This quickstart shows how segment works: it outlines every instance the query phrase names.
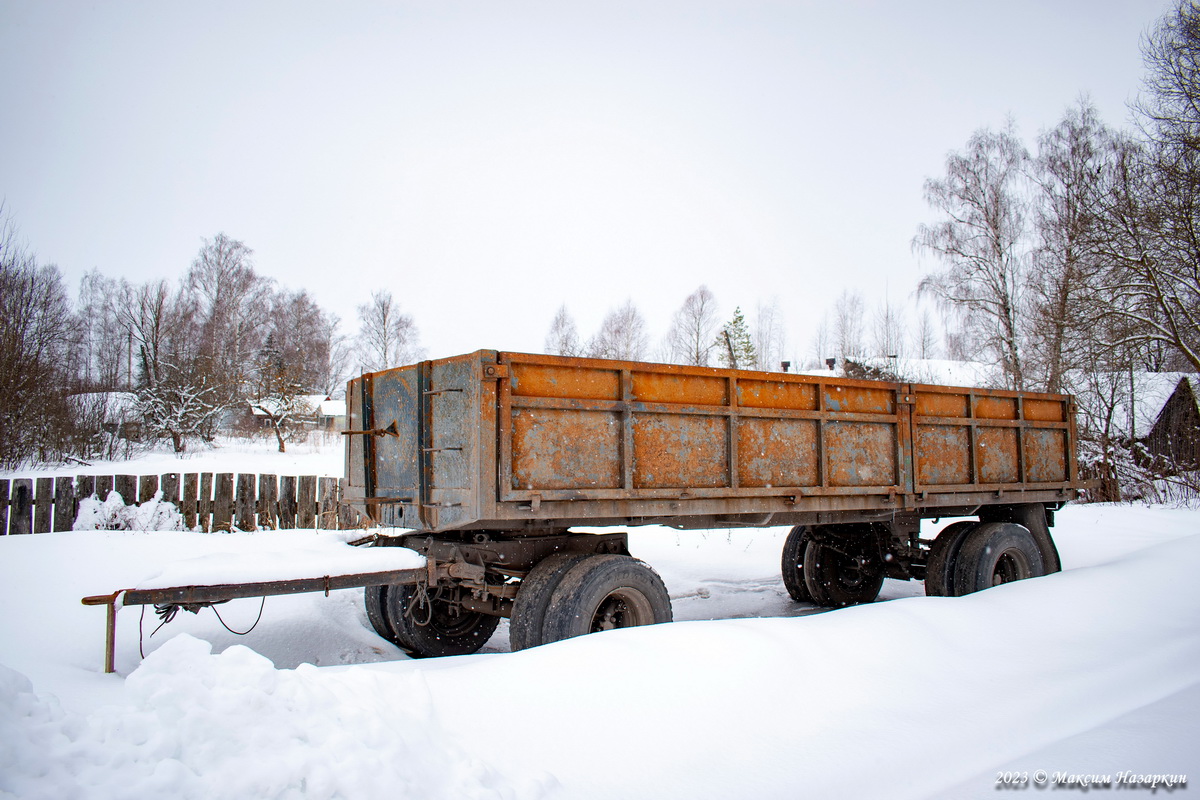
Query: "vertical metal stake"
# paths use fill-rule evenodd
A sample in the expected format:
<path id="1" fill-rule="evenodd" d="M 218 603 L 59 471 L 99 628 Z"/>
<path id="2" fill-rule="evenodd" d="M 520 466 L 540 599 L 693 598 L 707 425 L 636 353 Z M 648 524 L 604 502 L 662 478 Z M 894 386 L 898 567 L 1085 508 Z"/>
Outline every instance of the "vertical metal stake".
<path id="1" fill-rule="evenodd" d="M 107 609 L 106 620 L 105 653 L 105 674 L 111 674 L 115 672 L 115 665 L 116 603 L 117 599 L 124 590 L 120 590 L 109 595 L 92 596 L 83 598 L 82 603 L 87 606 L 105 605 Z"/>

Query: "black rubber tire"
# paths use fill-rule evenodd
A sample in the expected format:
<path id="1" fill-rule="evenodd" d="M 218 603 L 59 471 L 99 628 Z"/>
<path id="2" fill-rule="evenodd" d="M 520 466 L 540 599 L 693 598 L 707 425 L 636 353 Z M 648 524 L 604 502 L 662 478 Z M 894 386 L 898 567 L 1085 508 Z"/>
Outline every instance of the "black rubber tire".
<path id="1" fill-rule="evenodd" d="M 1038 541 L 1026 527 L 1012 523 L 993 522 L 980 524 L 965 539 L 955 559 L 954 590 L 957 597 L 1001 584 L 1047 574 Z"/>
<path id="2" fill-rule="evenodd" d="M 542 644 L 542 630 L 547 608 L 554 592 L 563 577 L 569 570 L 589 555 L 579 553 L 555 553 L 539 562 L 521 582 L 513 607 L 509 626 L 510 648 L 513 652 Z"/>
<path id="3" fill-rule="evenodd" d="M 386 603 L 386 596 L 389 585 L 377 585 L 364 587 L 364 604 L 368 620 L 375 631 L 382 637 L 390 641 L 395 641 L 395 634 L 387 618 Z"/>
<path id="4" fill-rule="evenodd" d="M 940 596 L 947 597 L 956 596 L 954 592 L 954 580 L 955 560 L 964 540 L 980 523 L 973 521 L 959 521 L 951 524 L 938 533 L 930 549 L 926 567 L 925 580 L 925 592 L 927 596 Z"/>
<path id="5" fill-rule="evenodd" d="M 838 535 L 835 543 L 825 544 L 815 540 L 809 543 L 804 555 L 804 575 L 806 587 L 814 602 L 818 605 L 838 608 L 875 601 L 882 587 L 886 571 L 870 529 L 856 532 L 852 535 Z"/>
<path id="6" fill-rule="evenodd" d="M 543 621 L 542 643 L 550 643 L 601 630 L 671 622 L 672 612 L 669 595 L 659 575 L 645 563 L 626 555 L 606 554 L 589 556 L 570 568 L 561 579 L 553 593 Z"/>
<path id="7" fill-rule="evenodd" d="M 781 559 L 781 572 L 784 585 L 791 598 L 797 602 L 812 603 L 813 599 L 808 590 L 803 574 L 804 555 L 811 539 L 811 529 L 807 526 L 796 526 L 790 531 L 783 548 Z"/>
<path id="8" fill-rule="evenodd" d="M 409 614 L 409 606 L 415 603 L 418 597 L 417 585 L 392 585 L 386 593 L 387 619 L 394 633 L 393 641 L 414 658 L 435 657 L 470 654 L 478 651 L 489 639 L 499 624 L 499 617 L 472 611 L 463 610 L 457 614 L 453 613 L 453 605 L 445 600 L 434 600 L 430 606 L 413 608 Z"/>

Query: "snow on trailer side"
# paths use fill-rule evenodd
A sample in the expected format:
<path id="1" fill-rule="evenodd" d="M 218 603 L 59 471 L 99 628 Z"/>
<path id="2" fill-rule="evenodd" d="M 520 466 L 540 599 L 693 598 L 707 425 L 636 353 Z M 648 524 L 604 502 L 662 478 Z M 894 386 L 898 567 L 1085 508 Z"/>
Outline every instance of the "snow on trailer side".
<path id="1" fill-rule="evenodd" d="M 1050 530 L 1054 511 L 1083 489 L 1075 458 L 1074 405 L 1066 396 L 484 351 L 365 375 L 349 382 L 345 499 L 380 525 L 407 530 L 389 539 L 424 554 L 446 579 L 428 587 L 405 585 L 367 587 L 366 608 L 376 630 L 416 656 L 475 652 L 496 627 L 497 617 L 509 617 L 514 650 L 605 629 L 670 621 L 672 609 L 661 580 L 649 566 L 629 556 L 625 534 L 570 534 L 570 527 L 663 524 L 683 529 L 795 524 L 782 553 L 783 583 L 794 600 L 840 607 L 875 599 L 885 577 L 926 580 L 926 593 L 952 596 L 1060 569 Z M 920 539 L 921 518 L 972 517 L 947 528 L 932 542 Z"/>

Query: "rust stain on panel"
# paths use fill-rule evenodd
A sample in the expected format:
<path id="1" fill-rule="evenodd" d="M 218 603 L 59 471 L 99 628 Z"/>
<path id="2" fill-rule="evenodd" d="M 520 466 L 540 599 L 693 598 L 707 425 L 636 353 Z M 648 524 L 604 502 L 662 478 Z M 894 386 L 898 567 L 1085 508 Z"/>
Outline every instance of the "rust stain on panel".
<path id="1" fill-rule="evenodd" d="M 1017 483 L 1020 479 L 1017 452 L 1017 428 L 981 427 L 978 431 L 978 444 L 979 484 Z"/>
<path id="2" fill-rule="evenodd" d="M 728 382 L 725 378 L 663 373 L 632 371 L 632 396 L 635 401 L 646 403 L 666 403 L 700 405 L 725 405 L 729 402 L 726 389 Z"/>
<path id="3" fill-rule="evenodd" d="M 636 414 L 633 423 L 633 481 L 635 489 L 680 488 L 714 488 L 728 486 L 728 420 L 722 417 L 669 414 Z"/>
<path id="4" fill-rule="evenodd" d="M 1060 422 L 1065 421 L 1066 417 L 1065 403 L 1059 400 L 1026 399 L 1023 404 L 1025 420 L 1052 422 Z"/>
<path id="5" fill-rule="evenodd" d="M 828 424 L 825 428 L 825 437 L 830 485 L 839 487 L 856 486 L 890 486 L 896 483 L 896 471 L 895 458 L 896 448 L 895 427 L 889 424 L 840 422 Z"/>
<path id="6" fill-rule="evenodd" d="M 1057 429 L 1024 430 L 1024 439 L 1027 476 L 1027 480 L 1032 483 L 1067 481 L 1067 460 L 1068 456 L 1066 431 Z"/>
<path id="7" fill-rule="evenodd" d="M 915 406 L 915 413 L 920 416 L 927 416 L 949 418 L 965 418 L 969 416 L 969 398 L 965 394 L 920 392 L 916 395 Z"/>
<path id="8" fill-rule="evenodd" d="M 919 425 L 917 437 L 917 482 L 924 486 L 970 484 L 969 443 L 969 428 L 962 426 L 945 426 Z"/>
<path id="9" fill-rule="evenodd" d="M 981 419 L 1017 420 L 1017 406 L 1016 399 L 1012 397 L 980 396 L 976 398 L 975 417 Z"/>
<path id="10" fill-rule="evenodd" d="M 740 485 L 746 487 L 809 487 L 818 483 L 818 461 L 816 441 L 816 422 L 812 420 L 768 419 L 743 419 L 738 426 L 738 461 Z"/>
<path id="11" fill-rule="evenodd" d="M 825 409 L 832 411 L 854 413 L 874 413 L 891 415 L 895 413 L 895 392 L 891 389 L 879 389 L 854 386 L 825 385 Z"/>
<path id="12" fill-rule="evenodd" d="M 738 405 L 742 407 L 815 411 L 817 407 L 816 385 L 809 383 L 803 383 L 739 379 L 738 384 Z"/>
<path id="13" fill-rule="evenodd" d="M 620 487 L 620 451 L 621 425 L 619 415 L 608 412 L 541 409 L 522 409 L 513 411 L 512 488 L 518 490 L 557 489 L 595 489 Z"/>
<path id="14" fill-rule="evenodd" d="M 531 364 L 517 362 L 511 365 L 511 379 L 512 395 L 519 396 L 577 399 L 621 400 L 620 372 L 615 370 L 605 370 L 586 367 L 574 367 Z"/>

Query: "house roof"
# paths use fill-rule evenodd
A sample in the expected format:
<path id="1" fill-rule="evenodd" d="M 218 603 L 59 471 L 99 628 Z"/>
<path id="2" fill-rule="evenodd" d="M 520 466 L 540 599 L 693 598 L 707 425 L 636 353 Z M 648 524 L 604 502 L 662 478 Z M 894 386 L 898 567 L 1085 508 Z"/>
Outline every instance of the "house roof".
<path id="1" fill-rule="evenodd" d="M 298 395 L 297 398 L 304 409 L 304 413 L 314 414 L 319 411 L 323 403 L 329 400 L 328 394 L 309 394 L 307 395 Z M 275 398 L 268 398 L 250 402 L 250 408 L 253 415 L 258 416 L 267 416 L 268 410 L 274 411 L 278 404 Z"/>
<path id="2" fill-rule="evenodd" d="M 346 402 L 344 399 L 340 400 L 329 399 L 327 398 L 320 403 L 319 412 L 322 417 L 342 417 L 346 416 Z"/>

